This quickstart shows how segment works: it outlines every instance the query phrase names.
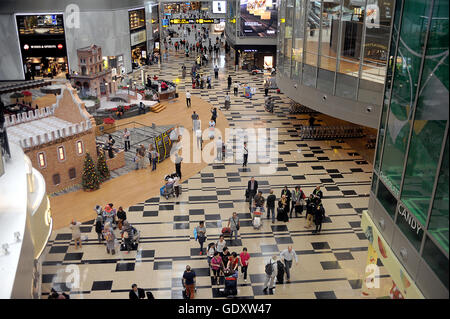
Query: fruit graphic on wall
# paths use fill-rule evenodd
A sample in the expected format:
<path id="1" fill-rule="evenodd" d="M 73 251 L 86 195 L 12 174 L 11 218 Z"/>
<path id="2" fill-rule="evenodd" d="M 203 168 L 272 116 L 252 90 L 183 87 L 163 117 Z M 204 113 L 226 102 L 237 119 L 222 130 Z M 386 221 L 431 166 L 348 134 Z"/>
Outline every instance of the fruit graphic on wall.
<path id="1" fill-rule="evenodd" d="M 386 255 L 386 251 L 382 242 L 379 236 L 378 238 L 378 247 L 380 252 L 383 257 L 384 258 L 388 258 L 387 253 Z"/>

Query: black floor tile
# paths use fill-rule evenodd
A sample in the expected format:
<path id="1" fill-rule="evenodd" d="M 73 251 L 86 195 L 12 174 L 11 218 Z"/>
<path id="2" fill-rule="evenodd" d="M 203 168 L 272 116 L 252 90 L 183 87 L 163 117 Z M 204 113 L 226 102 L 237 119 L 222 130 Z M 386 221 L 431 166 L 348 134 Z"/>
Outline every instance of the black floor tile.
<path id="1" fill-rule="evenodd" d="M 291 177 L 295 180 L 305 180 L 306 179 L 304 175 L 295 175 L 297 176 L 293 176 Z"/>
<path id="2" fill-rule="evenodd" d="M 159 197 L 154 197 L 152 198 L 151 198 L 145 201 L 145 203 L 158 203 L 160 199 Z"/>
<path id="3" fill-rule="evenodd" d="M 190 248 L 190 256 L 200 256 L 200 247 L 196 248 Z M 203 248 L 202 253 L 203 253 L 202 256 L 205 256 L 206 252 L 206 248 Z M 203 245 L 206 246 L 206 244 Z"/>
<path id="4" fill-rule="evenodd" d="M 52 246 L 50 250 L 49 251 L 50 254 L 59 253 L 66 253 L 69 247 L 67 246 Z"/>
<path id="5" fill-rule="evenodd" d="M 317 157 L 318 160 L 323 161 L 327 161 L 330 159 L 327 157 Z"/>
<path id="6" fill-rule="evenodd" d="M 349 209 L 354 207 L 349 203 L 338 203 L 336 204 L 339 209 Z"/>
<path id="7" fill-rule="evenodd" d="M 188 223 L 175 223 L 174 222 L 173 227 L 174 230 L 179 229 L 188 229 L 190 228 L 190 224 Z"/>
<path id="8" fill-rule="evenodd" d="M 131 212 L 142 211 L 144 210 L 144 206 L 138 205 L 134 206 L 129 207 L 129 211 Z"/>
<path id="9" fill-rule="evenodd" d="M 359 172 L 365 172 L 360 168 L 351 168 L 350 171 L 354 173 Z"/>
<path id="10" fill-rule="evenodd" d="M 311 244 L 313 248 L 313 249 L 318 250 L 327 249 L 331 249 L 328 243 L 329 242 L 312 242 Z"/>
<path id="11" fill-rule="evenodd" d="M 357 195 L 357 193 L 353 190 L 342 190 L 342 192 L 343 194 L 348 196 L 351 195 Z"/>
<path id="12" fill-rule="evenodd" d="M 204 178 L 202 178 L 201 181 L 202 185 L 204 183 L 215 183 L 215 179 L 213 178 L 208 179 Z"/>
<path id="13" fill-rule="evenodd" d="M 362 287 L 362 280 L 360 279 L 356 279 L 358 280 L 348 280 L 349 283 L 353 290 L 354 289 L 361 289 Z"/>
<path id="14" fill-rule="evenodd" d="M 153 217 L 158 216 L 159 212 L 157 211 L 144 211 L 143 213 L 143 217 Z"/>
<path id="15" fill-rule="evenodd" d="M 237 214 L 239 218 L 241 221 L 242 223 L 242 219 L 252 219 L 252 215 L 249 213 L 239 213 Z"/>
<path id="16" fill-rule="evenodd" d="M 326 169 L 327 172 L 331 174 L 334 173 L 335 174 L 339 174 L 340 173 L 338 169 Z"/>
<path id="17" fill-rule="evenodd" d="M 324 167 L 322 166 L 312 166 L 310 167 L 314 170 L 324 170 Z"/>
<path id="18" fill-rule="evenodd" d="M 196 276 L 201 277 L 210 276 L 210 269 L 208 268 L 192 268 L 196 275 Z M 206 260 L 206 257 L 205 258 Z"/>
<path id="19" fill-rule="evenodd" d="M 286 167 L 298 167 L 298 164 L 296 163 L 286 163 L 286 165 L 285 163 Z"/>
<path id="20" fill-rule="evenodd" d="M 351 227 L 354 228 L 360 228 L 361 226 L 361 221 L 355 221 L 353 222 L 348 222 Z"/>
<path id="21" fill-rule="evenodd" d="M 367 238 L 364 233 L 356 233 L 357 237 L 361 240 L 366 240 Z"/>
<path id="22" fill-rule="evenodd" d="M 210 228 L 222 228 L 223 226 L 222 221 L 218 220 L 220 221 L 208 222 L 208 220 L 205 224 L 205 225 L 207 229 Z"/>
<path id="23" fill-rule="evenodd" d="M 168 210 L 174 210 L 174 205 L 164 205 L 160 204 L 159 206 L 159 210 L 161 211 Z"/>
<path id="24" fill-rule="evenodd" d="M 64 261 L 78 261 L 82 259 L 83 255 L 83 253 L 67 253 L 64 258 Z"/>
<path id="25" fill-rule="evenodd" d="M 134 271 L 135 267 L 135 263 L 117 263 L 116 266 L 116 272 L 121 271 Z"/>
<path id="26" fill-rule="evenodd" d="M 343 178 L 345 177 L 341 174 L 330 174 L 330 177 L 334 179 L 339 178 Z"/>
<path id="27" fill-rule="evenodd" d="M 159 262 L 155 261 L 153 266 L 153 270 L 165 270 L 172 269 L 172 261 L 161 261 Z"/>
<path id="28" fill-rule="evenodd" d="M 275 237 L 275 240 L 277 244 L 290 244 L 294 242 L 292 240 L 291 237 Z"/>
<path id="29" fill-rule="evenodd" d="M 314 154 L 301 154 L 306 158 L 310 158 L 314 157 Z"/>
<path id="30" fill-rule="evenodd" d="M 226 237 L 227 246 L 229 247 L 232 247 L 242 246 L 242 240 L 240 239 L 236 240 L 235 241 L 234 236 L 232 240 L 229 239 L 229 237 Z M 232 252 L 231 248 L 230 249 L 231 253 Z"/>
<path id="31" fill-rule="evenodd" d="M 91 291 L 106 290 L 111 290 L 113 282 L 114 281 L 94 281 L 92 286 Z"/>
<path id="32" fill-rule="evenodd" d="M 205 220 L 208 221 L 220 221 L 221 219 L 221 215 L 219 214 L 205 214 Z"/>
<path id="33" fill-rule="evenodd" d="M 335 186 L 325 186 L 325 189 L 328 191 L 338 191 L 340 190 L 339 187 Z"/>
<path id="34" fill-rule="evenodd" d="M 189 221 L 189 216 L 173 216 L 173 221 L 176 222 L 185 221 Z"/>
<path id="35" fill-rule="evenodd" d="M 323 270 L 342 269 L 339 264 L 338 261 L 322 261 L 324 262 L 320 262 L 321 266 L 322 266 Z"/>
<path id="36" fill-rule="evenodd" d="M 138 252 L 141 258 L 153 258 L 155 255 L 155 250 L 141 250 L 140 253 Z"/>
<path id="37" fill-rule="evenodd" d="M 257 283 L 264 283 L 266 276 L 265 274 L 249 274 L 250 280 L 250 281 L 252 284 Z"/>
<path id="38" fill-rule="evenodd" d="M 190 209 L 189 211 L 189 215 L 203 215 L 204 213 L 204 209 Z"/>
<path id="39" fill-rule="evenodd" d="M 221 191 L 218 190 L 217 193 L 218 197 L 220 195 L 231 195 L 231 192 L 229 190 Z"/>
<path id="40" fill-rule="evenodd" d="M 334 183 L 333 179 L 320 179 L 321 183 Z"/>
<path id="41" fill-rule="evenodd" d="M 42 277 L 42 283 L 51 283 L 53 280 L 57 275 L 55 274 L 43 274 Z"/>
<path id="42" fill-rule="evenodd" d="M 219 208 L 232 208 L 234 207 L 233 203 L 219 203 Z"/>
<path id="43" fill-rule="evenodd" d="M 353 255 L 349 252 L 337 252 L 333 254 L 335 255 L 335 256 L 338 261 L 341 260 L 354 260 L 354 259 Z"/>
<path id="44" fill-rule="evenodd" d="M 337 299 L 336 295 L 335 295 L 334 291 L 323 291 L 319 292 L 314 292 L 315 295 L 317 299 Z"/>
<path id="45" fill-rule="evenodd" d="M 55 236 L 55 241 L 61 240 L 62 241 L 71 240 L 72 238 L 72 234 L 64 233 L 60 233 L 62 234 L 57 234 L 56 238 Z"/>
<path id="46" fill-rule="evenodd" d="M 286 225 L 272 225 L 271 227 L 273 232 L 281 232 L 288 231 L 288 229 Z"/>
<path id="47" fill-rule="evenodd" d="M 212 196 L 213 195 L 209 196 L 189 196 L 189 201 L 198 201 L 202 202 L 209 201 L 216 201 L 218 200 L 217 196 Z"/>

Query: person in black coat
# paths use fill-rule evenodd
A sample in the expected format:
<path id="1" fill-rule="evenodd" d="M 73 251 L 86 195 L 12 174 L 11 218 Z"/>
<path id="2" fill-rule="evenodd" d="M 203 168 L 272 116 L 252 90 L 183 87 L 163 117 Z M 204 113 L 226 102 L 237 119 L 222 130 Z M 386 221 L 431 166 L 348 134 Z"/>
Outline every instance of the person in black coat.
<path id="1" fill-rule="evenodd" d="M 129 295 L 129 299 L 136 300 L 141 299 L 145 299 L 145 293 L 144 289 L 140 288 L 138 288 L 136 284 L 133 284 L 132 286 L 132 290 L 130 290 Z"/>
<path id="2" fill-rule="evenodd" d="M 258 187 L 258 183 L 253 176 L 251 179 L 248 183 L 248 187 L 246 193 L 246 197 L 249 203 L 249 208 L 251 212 L 252 202 L 253 199 L 257 193 Z"/>
<path id="3" fill-rule="evenodd" d="M 316 226 L 316 228 L 313 232 L 313 234 L 317 234 L 320 233 L 322 225 L 322 223 L 325 217 L 325 212 L 323 206 L 323 205 L 319 204 L 315 210 L 314 215 L 314 222 Z"/>
<path id="4" fill-rule="evenodd" d="M 230 90 L 232 82 L 232 78 L 231 75 L 229 75 L 227 80 L 228 82 L 228 90 Z"/>
<path id="5" fill-rule="evenodd" d="M 284 194 L 285 195 L 287 200 L 286 203 L 286 209 L 288 213 L 290 210 L 290 204 L 292 195 L 287 186 L 285 186 L 281 193 L 281 198 Z"/>

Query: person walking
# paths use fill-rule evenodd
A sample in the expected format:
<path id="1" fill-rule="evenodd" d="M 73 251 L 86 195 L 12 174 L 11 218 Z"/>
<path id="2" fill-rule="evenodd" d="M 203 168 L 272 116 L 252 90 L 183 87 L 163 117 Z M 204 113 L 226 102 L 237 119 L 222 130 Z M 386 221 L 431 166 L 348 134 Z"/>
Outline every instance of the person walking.
<path id="1" fill-rule="evenodd" d="M 191 94 L 189 90 L 187 90 L 186 93 L 186 103 L 188 108 L 192 107 L 191 106 Z"/>
<path id="2" fill-rule="evenodd" d="M 247 252 L 247 248 L 245 246 L 240 254 L 241 266 L 241 271 L 243 274 L 244 278 L 244 282 L 247 282 L 247 275 L 249 263 L 250 258 L 250 254 Z"/>
<path id="3" fill-rule="evenodd" d="M 198 129 L 194 132 L 196 132 L 197 142 L 197 147 L 201 149 L 199 150 L 202 150 L 202 133 L 201 129 Z"/>
<path id="4" fill-rule="evenodd" d="M 130 300 L 134 300 L 145 299 L 145 293 L 144 289 L 140 288 L 138 288 L 137 284 L 133 284 L 132 286 L 132 290 L 130 290 L 129 294 L 129 298 Z"/>
<path id="5" fill-rule="evenodd" d="M 313 234 L 319 234 L 321 230 L 323 221 L 325 217 L 325 212 L 322 204 L 319 204 L 315 210 L 314 211 L 314 222 L 316 226 L 316 228 L 313 232 Z"/>
<path id="6" fill-rule="evenodd" d="M 258 183 L 253 176 L 250 180 L 248 183 L 248 186 L 246 192 L 246 199 L 249 203 L 249 209 L 251 213 L 252 204 L 252 201 L 255 196 L 257 193 L 258 187 Z"/>
<path id="7" fill-rule="evenodd" d="M 186 295 L 187 295 L 189 299 L 194 299 L 195 289 L 196 275 L 189 265 L 187 265 L 185 270 L 183 274 L 183 286 L 185 287 L 186 291 Z"/>
<path id="8" fill-rule="evenodd" d="M 145 167 L 145 152 L 146 154 L 145 147 L 141 144 L 140 143 L 138 150 L 138 165 L 139 169 L 144 169 Z"/>
<path id="9" fill-rule="evenodd" d="M 287 283 L 290 283 L 290 268 L 292 267 L 292 263 L 295 258 L 296 265 L 297 263 L 298 265 L 298 258 L 296 254 L 295 250 L 292 249 L 292 246 L 288 246 L 288 248 L 284 250 L 280 253 L 280 258 L 284 263 L 287 279 Z"/>
<path id="10" fill-rule="evenodd" d="M 117 219 L 117 225 L 120 231 L 121 229 L 122 231 L 122 226 L 126 219 L 127 219 L 126 214 L 126 213 L 123 209 L 121 205 L 118 210 L 116 215 Z"/>
<path id="11" fill-rule="evenodd" d="M 244 142 L 243 153 L 243 167 L 247 167 L 248 157 L 248 153 L 247 142 Z"/>
<path id="12" fill-rule="evenodd" d="M 317 205 L 321 204 L 321 201 L 323 197 L 323 193 L 320 189 L 321 187 L 319 184 L 314 190 L 312 194 L 313 194 L 315 199 L 316 199 L 316 203 Z"/>
<path id="13" fill-rule="evenodd" d="M 207 256 L 208 266 L 211 267 L 211 261 L 214 256 L 215 251 L 216 253 L 215 247 L 215 243 L 209 243 L 207 249 Z"/>
<path id="14" fill-rule="evenodd" d="M 278 270 L 277 261 L 277 257 L 278 256 L 274 255 L 265 263 L 265 279 L 263 292 L 266 294 L 268 289 L 270 294 L 273 294 L 274 285 Z"/>
<path id="15" fill-rule="evenodd" d="M 226 268 L 232 271 L 233 272 L 238 271 L 238 268 L 240 264 L 240 259 L 236 252 L 232 252 L 231 255 L 228 260 L 228 264 Z"/>
<path id="16" fill-rule="evenodd" d="M 105 223 L 104 229 L 103 232 L 103 236 L 106 242 L 106 249 L 108 254 L 112 253 L 113 256 L 115 253 L 115 236 L 113 231 L 112 231 L 110 223 Z"/>
<path id="17" fill-rule="evenodd" d="M 80 229 L 81 223 L 76 221 L 77 220 L 73 219 L 70 225 L 70 227 L 72 231 L 72 240 L 74 241 L 75 249 L 78 249 L 78 245 L 80 246 L 80 250 L 82 248 L 81 237 L 81 231 Z"/>
<path id="18" fill-rule="evenodd" d="M 240 228 L 240 222 L 239 217 L 238 217 L 236 212 L 233 212 L 232 216 L 228 221 L 228 223 L 227 228 L 228 226 L 231 230 L 231 237 L 233 237 L 233 232 L 234 234 L 236 242 L 238 239 L 238 232 Z"/>
<path id="19" fill-rule="evenodd" d="M 253 205 L 253 211 L 259 211 L 262 213 L 264 213 L 264 204 L 265 200 L 263 196 L 261 191 L 257 191 L 259 192 L 255 195 Z"/>
<path id="20" fill-rule="evenodd" d="M 305 198 L 306 197 L 304 193 L 301 189 L 300 186 L 296 186 L 294 191 L 293 193 L 292 202 L 292 206 L 290 212 L 290 217 L 292 217 L 292 212 L 294 209 L 295 213 L 295 217 L 298 217 L 298 214 L 302 215 L 303 210 L 303 206 Z"/>
<path id="21" fill-rule="evenodd" d="M 303 227 L 308 228 L 310 228 L 312 225 L 314 218 L 314 212 L 316 208 L 316 202 L 312 193 L 309 198 L 306 201 L 306 225 Z"/>
<path id="22" fill-rule="evenodd" d="M 226 247 L 226 242 L 223 235 L 220 235 L 218 240 L 215 245 L 216 247 L 216 252 L 217 250 L 220 254 L 222 252 L 224 247 Z"/>
<path id="23" fill-rule="evenodd" d="M 218 283 L 218 279 L 220 276 L 220 271 L 225 268 L 224 267 L 222 259 L 218 251 L 215 251 L 212 259 L 211 260 L 211 270 L 212 268 L 214 278 L 213 279 L 213 284 L 217 285 Z"/>
<path id="24" fill-rule="evenodd" d="M 102 234 L 103 228 L 103 219 L 101 215 L 97 215 L 97 217 L 95 223 L 95 230 L 98 236 L 98 240 L 100 244 L 101 243 L 103 238 Z"/>
<path id="25" fill-rule="evenodd" d="M 234 95 L 237 96 L 238 96 L 239 83 L 236 81 L 235 80 L 234 87 Z"/>
<path id="26" fill-rule="evenodd" d="M 182 173 L 181 175 L 181 164 L 183 159 L 182 157 L 177 154 L 179 153 L 175 153 L 175 167 L 176 173 L 181 180 Z"/>
<path id="27" fill-rule="evenodd" d="M 212 112 L 211 120 L 215 122 L 216 123 L 217 123 L 216 118 L 217 120 L 217 108 L 215 107 L 213 108 L 211 108 L 211 114 Z"/>
<path id="28" fill-rule="evenodd" d="M 153 144 L 150 144 L 149 146 L 148 157 L 149 155 L 149 160 L 152 166 L 152 171 L 156 170 L 156 169 L 158 158 L 160 155 L 156 150 Z"/>
<path id="29" fill-rule="evenodd" d="M 232 78 L 231 75 L 229 75 L 227 80 L 228 84 L 228 90 L 230 90 L 232 82 Z"/>
<path id="30" fill-rule="evenodd" d="M 275 206 L 276 196 L 272 193 L 274 193 L 273 189 L 270 189 L 270 194 L 267 198 L 266 204 L 267 206 L 267 219 L 271 218 L 270 217 L 271 214 L 272 216 L 272 223 L 276 222 L 275 221 Z"/>
<path id="31" fill-rule="evenodd" d="M 228 269 L 228 263 L 230 256 L 231 258 L 231 253 L 229 251 L 228 247 L 225 246 L 223 249 L 222 253 L 221 251 L 221 256 L 224 267 L 223 271 L 224 270 Z"/>
<path id="32" fill-rule="evenodd" d="M 269 92 L 270 85 L 268 80 L 266 80 L 264 84 L 265 97 L 266 96 L 268 96 L 268 92 Z"/>
<path id="33" fill-rule="evenodd" d="M 199 117 L 197 113 L 195 112 L 197 111 L 193 111 L 193 115 L 192 113 L 191 117 L 193 125 L 193 130 L 196 131 L 198 129 L 200 129 L 199 123 L 197 122 L 199 119 Z"/>
<path id="34" fill-rule="evenodd" d="M 218 79 L 219 69 L 217 65 L 216 65 L 214 69 L 215 79 Z"/>
<path id="35" fill-rule="evenodd" d="M 204 224 L 204 221 L 200 221 L 199 224 L 200 225 L 196 227 L 196 232 L 197 236 L 196 241 L 197 239 L 200 245 L 200 251 L 199 255 L 202 255 L 203 253 L 203 245 L 206 240 L 206 228 Z"/>
<path id="36" fill-rule="evenodd" d="M 292 195 L 290 191 L 287 186 L 285 186 L 281 193 L 281 198 L 284 194 L 286 197 L 286 208 L 288 214 L 290 211 L 290 204 L 292 196 Z"/>
<path id="37" fill-rule="evenodd" d="M 131 149 L 130 144 L 130 133 L 127 129 L 126 127 L 124 130 L 123 136 L 125 152 L 126 152 Z"/>
<path id="38" fill-rule="evenodd" d="M 277 220 L 279 221 L 288 222 L 289 220 L 287 206 L 287 199 L 286 195 L 282 195 L 278 203 L 277 216 Z"/>

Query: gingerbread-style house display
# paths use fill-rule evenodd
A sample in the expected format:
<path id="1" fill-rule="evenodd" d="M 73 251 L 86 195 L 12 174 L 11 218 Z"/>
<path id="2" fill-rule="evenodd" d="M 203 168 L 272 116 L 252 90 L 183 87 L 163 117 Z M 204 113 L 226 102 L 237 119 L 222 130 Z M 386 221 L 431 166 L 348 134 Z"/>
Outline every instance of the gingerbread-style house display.
<path id="1" fill-rule="evenodd" d="M 79 70 L 77 74 L 71 74 L 71 81 L 73 86 L 77 88 L 82 96 L 94 96 L 99 98 L 103 96 L 109 97 L 110 95 L 114 95 L 116 90 L 116 84 L 112 77 L 112 69 L 105 69 L 103 65 L 102 48 L 94 44 L 88 47 L 81 48 L 77 50 Z"/>
<path id="2" fill-rule="evenodd" d="M 22 147 L 25 153 L 30 159 L 34 168 L 38 169 L 44 177 L 46 183 L 47 193 L 51 194 L 81 183 L 85 156 L 88 151 L 94 161 L 97 162 L 97 150 L 95 136 L 95 129 L 96 125 L 93 116 L 88 113 L 83 102 L 78 96 L 76 90 L 67 83 L 61 90 L 61 94 L 57 96 L 56 103 L 49 107 L 26 113 L 5 116 L 5 124 L 7 128 L 9 142 L 18 144 Z M 107 163 L 111 170 L 124 165 L 124 159 L 123 150 L 116 155 L 111 163 Z"/>

